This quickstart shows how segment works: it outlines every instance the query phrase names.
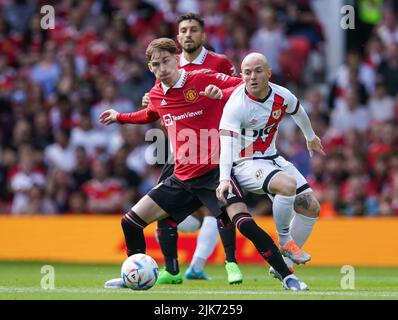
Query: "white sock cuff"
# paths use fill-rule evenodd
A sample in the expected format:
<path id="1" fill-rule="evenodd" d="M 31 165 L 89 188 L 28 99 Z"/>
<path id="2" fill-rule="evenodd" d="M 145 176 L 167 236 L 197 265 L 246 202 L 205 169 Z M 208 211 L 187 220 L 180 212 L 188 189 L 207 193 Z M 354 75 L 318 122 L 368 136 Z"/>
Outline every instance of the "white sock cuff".
<path id="1" fill-rule="evenodd" d="M 294 202 L 295 200 L 296 195 L 286 196 L 277 194 L 276 196 L 275 194 L 274 201 L 280 201 L 278 202 L 289 204 Z"/>

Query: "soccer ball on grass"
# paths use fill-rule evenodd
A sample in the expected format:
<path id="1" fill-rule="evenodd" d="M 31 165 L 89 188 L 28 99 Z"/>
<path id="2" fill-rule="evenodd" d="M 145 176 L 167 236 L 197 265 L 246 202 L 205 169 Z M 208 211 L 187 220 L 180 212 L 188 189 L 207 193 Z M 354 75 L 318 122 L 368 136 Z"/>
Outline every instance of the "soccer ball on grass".
<path id="1" fill-rule="evenodd" d="M 149 289 L 154 286 L 157 280 L 158 276 L 158 266 L 155 260 L 151 257 L 145 254 L 134 254 L 127 258 L 124 262 L 121 269 L 121 276 L 126 286 L 134 290 L 145 290 Z"/>

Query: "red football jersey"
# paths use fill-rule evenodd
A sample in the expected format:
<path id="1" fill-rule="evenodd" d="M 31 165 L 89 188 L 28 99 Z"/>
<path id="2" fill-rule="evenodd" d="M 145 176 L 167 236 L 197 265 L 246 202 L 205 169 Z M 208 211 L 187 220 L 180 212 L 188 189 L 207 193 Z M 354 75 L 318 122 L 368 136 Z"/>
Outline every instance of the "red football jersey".
<path id="1" fill-rule="evenodd" d="M 187 71 L 192 71 L 204 68 L 212 70 L 232 76 L 237 76 L 236 70 L 231 61 L 224 55 L 220 54 L 210 51 L 203 47 L 201 51 L 197 58 L 196 58 L 191 62 L 187 61 L 181 53 L 179 67 Z"/>
<path id="2" fill-rule="evenodd" d="M 235 86 L 242 83 L 242 79 L 228 76 L 222 73 L 215 73 L 210 70 L 205 69 L 192 72 L 182 71 L 180 78 L 172 88 L 166 88 L 160 83 L 156 84 L 150 91 L 150 102 L 147 113 L 151 120 L 161 119 L 166 129 L 174 151 L 175 163 L 174 174 L 182 181 L 200 176 L 214 168 L 218 165 L 219 149 L 219 143 L 218 128 L 225 103 L 225 99 L 215 100 L 199 95 L 199 92 L 203 91 L 207 85 L 213 84 L 222 89 Z"/>

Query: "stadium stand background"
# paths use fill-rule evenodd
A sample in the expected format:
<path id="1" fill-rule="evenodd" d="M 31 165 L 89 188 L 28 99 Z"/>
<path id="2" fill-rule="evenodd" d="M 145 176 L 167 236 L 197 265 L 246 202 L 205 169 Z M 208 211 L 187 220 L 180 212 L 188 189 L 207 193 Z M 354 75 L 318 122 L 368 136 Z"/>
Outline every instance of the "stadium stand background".
<path id="1" fill-rule="evenodd" d="M 301 133 L 290 119 L 283 122 L 279 138 L 279 149 L 306 176 L 322 204 L 321 216 L 398 216 L 398 44 L 397 1 L 346 1 L 356 8 L 356 28 L 343 33 L 344 44 L 332 41 L 317 8 L 322 1 L 257 0 L 167 0 L 162 1 L 120 0 L 50 1 L 0 0 L 0 212 L 4 215 L 86 213 L 119 214 L 130 207 L 156 183 L 161 167 L 147 165 L 144 160 L 145 147 L 144 138 L 146 129 L 159 126 L 101 126 L 98 120 L 99 114 L 111 105 L 121 113 L 139 110 L 142 95 L 152 87 L 154 79 L 146 67 L 144 57 L 145 46 L 155 37 L 176 37 L 176 17 L 191 10 L 204 16 L 208 38 L 207 46 L 230 57 L 238 69 L 241 59 L 250 51 L 259 51 L 267 56 L 273 69 L 272 81 L 289 87 L 299 98 L 309 114 L 316 132 L 322 138 L 327 154 L 326 159 L 316 155 L 310 159 Z M 40 26 L 40 7 L 46 3 L 55 7 L 55 30 L 43 30 Z M 255 215 L 271 215 L 270 201 L 249 195 L 248 200 Z M 336 68 L 331 67 L 330 49 L 343 45 L 342 60 Z M 340 22 L 335 20 L 337 30 Z"/>

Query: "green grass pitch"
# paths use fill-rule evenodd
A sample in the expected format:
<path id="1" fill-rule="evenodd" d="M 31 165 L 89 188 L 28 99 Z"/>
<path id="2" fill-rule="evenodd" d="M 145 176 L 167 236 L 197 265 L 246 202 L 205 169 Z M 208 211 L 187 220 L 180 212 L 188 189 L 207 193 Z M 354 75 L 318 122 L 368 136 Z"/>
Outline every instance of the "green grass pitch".
<path id="1" fill-rule="evenodd" d="M 320 299 L 347 299 L 351 300 L 364 299 L 368 300 L 379 299 L 398 299 L 398 268 L 383 268 L 355 267 L 355 289 L 343 290 L 340 284 L 343 276 L 339 267 L 323 267 L 301 266 L 296 268 L 296 274 L 311 287 L 309 292 L 291 292 L 283 289 L 279 281 L 268 276 L 268 267 L 257 265 L 241 265 L 241 269 L 244 275 L 244 282 L 240 285 L 228 285 L 226 278 L 226 274 L 223 266 L 206 266 L 205 272 L 213 279 L 209 281 L 200 281 L 186 280 L 180 285 L 156 285 L 148 291 L 135 291 L 128 289 L 104 289 L 103 285 L 106 280 L 119 276 L 120 265 L 69 264 L 36 262 L 0 262 L 0 300 L 18 300 L 27 299 L 40 300 L 55 299 L 59 300 L 68 299 L 80 299 L 84 300 L 93 299 L 119 300 L 126 299 L 137 300 L 141 299 L 160 300 L 236 300 L 303 299 L 307 300 Z M 43 265 L 50 265 L 54 267 L 55 273 L 55 288 L 50 290 L 41 289 L 42 274 L 41 269 Z M 187 266 L 181 267 L 183 273 Z"/>

